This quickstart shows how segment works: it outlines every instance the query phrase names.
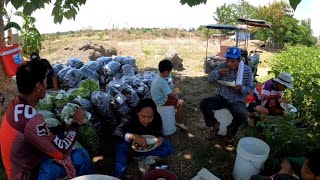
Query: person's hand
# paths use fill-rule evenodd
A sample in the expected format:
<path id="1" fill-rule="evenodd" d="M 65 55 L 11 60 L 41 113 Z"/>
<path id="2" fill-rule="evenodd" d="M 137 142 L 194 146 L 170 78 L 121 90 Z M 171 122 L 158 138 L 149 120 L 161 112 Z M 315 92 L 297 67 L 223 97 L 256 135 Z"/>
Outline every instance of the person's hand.
<path id="1" fill-rule="evenodd" d="M 164 141 L 162 137 L 158 137 L 156 142 L 158 145 L 159 147 L 163 142 Z"/>
<path id="2" fill-rule="evenodd" d="M 218 72 L 218 73 L 220 76 L 224 76 L 228 75 L 229 69 L 227 68 L 223 68 L 225 69 L 220 69 Z"/>
<path id="3" fill-rule="evenodd" d="M 73 122 L 78 124 L 81 125 L 85 123 L 85 113 L 83 109 L 83 107 L 82 109 L 81 107 L 77 109 L 74 113 L 73 118 Z"/>
<path id="4" fill-rule="evenodd" d="M 132 138 L 135 142 L 136 143 L 140 146 L 144 148 L 147 146 L 147 142 L 146 142 L 145 138 L 139 135 L 134 134 Z"/>
<path id="5" fill-rule="evenodd" d="M 235 91 L 236 91 L 240 92 L 242 90 L 242 86 L 240 85 L 235 86 L 237 87 L 230 87 Z"/>
<path id="6" fill-rule="evenodd" d="M 291 102 L 291 101 L 285 98 L 282 98 L 278 99 L 278 102 L 281 103 L 290 104 Z"/>

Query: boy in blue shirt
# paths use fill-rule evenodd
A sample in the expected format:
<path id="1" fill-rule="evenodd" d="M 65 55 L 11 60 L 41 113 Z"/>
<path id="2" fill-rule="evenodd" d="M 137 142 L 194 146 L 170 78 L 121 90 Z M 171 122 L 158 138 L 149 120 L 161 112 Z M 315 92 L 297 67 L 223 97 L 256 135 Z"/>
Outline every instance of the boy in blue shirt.
<path id="1" fill-rule="evenodd" d="M 185 126 L 183 117 L 184 107 L 184 100 L 178 98 L 178 93 L 175 93 L 170 87 L 166 79 L 166 78 L 170 77 L 173 67 L 173 65 L 171 61 L 165 59 L 165 60 L 160 61 L 158 67 L 160 72 L 159 76 L 156 76 L 151 85 L 151 94 L 152 98 L 156 104 L 156 105 L 161 106 L 175 106 L 177 109 L 177 121 L 176 125 L 181 128 L 185 130 L 189 129 Z"/>

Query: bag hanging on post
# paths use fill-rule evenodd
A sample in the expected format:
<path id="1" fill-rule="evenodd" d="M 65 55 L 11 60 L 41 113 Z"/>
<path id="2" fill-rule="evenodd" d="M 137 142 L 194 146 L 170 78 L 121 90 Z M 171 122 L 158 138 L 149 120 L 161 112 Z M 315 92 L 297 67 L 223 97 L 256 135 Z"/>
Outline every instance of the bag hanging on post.
<path id="1" fill-rule="evenodd" d="M 19 44 L 13 44 L 13 45 L 0 49 L 0 55 L 5 69 L 6 73 L 9 77 L 11 77 L 15 75 L 20 64 L 21 64 L 24 62 L 21 52 L 22 54 L 21 48 Z"/>

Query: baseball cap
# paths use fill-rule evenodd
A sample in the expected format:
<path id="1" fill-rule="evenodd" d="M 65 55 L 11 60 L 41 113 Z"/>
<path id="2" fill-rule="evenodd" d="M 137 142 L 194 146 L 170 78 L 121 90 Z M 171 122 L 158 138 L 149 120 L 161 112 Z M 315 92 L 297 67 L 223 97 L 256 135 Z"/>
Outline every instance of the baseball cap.
<path id="1" fill-rule="evenodd" d="M 226 52 L 225 56 L 226 58 L 237 59 L 241 57 L 241 50 L 239 48 L 235 47 L 229 47 Z"/>

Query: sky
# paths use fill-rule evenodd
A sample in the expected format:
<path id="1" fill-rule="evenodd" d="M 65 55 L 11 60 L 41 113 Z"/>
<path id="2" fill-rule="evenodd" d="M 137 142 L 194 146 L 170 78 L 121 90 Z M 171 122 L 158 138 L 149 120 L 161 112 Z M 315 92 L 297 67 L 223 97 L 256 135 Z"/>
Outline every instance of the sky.
<path id="1" fill-rule="evenodd" d="M 201 25 L 210 24 L 215 24 L 213 17 L 215 9 L 225 3 L 236 3 L 240 0 L 207 0 L 207 3 L 192 7 L 180 4 L 180 0 L 98 0 L 87 0 L 86 4 L 81 6 L 75 20 L 66 20 L 65 18 L 61 24 L 54 24 L 51 16 L 52 8 L 53 8 L 52 4 L 44 7 L 46 8 L 35 11 L 32 15 L 36 18 L 36 26 L 41 33 L 48 33 L 70 31 L 74 31 L 84 29 L 98 29 L 100 30 L 114 28 L 121 28 L 140 27 L 151 28 L 155 27 L 162 28 L 183 28 L 187 29 L 192 28 L 197 28 Z M 295 18 L 300 20 L 304 19 L 311 18 L 311 23 L 314 34 L 317 38 L 320 34 L 320 20 L 315 19 L 320 16 L 320 11 L 315 7 L 320 7 L 320 0 L 302 0 L 294 13 Z M 265 5 L 276 0 L 246 0 L 254 6 Z M 22 20 L 13 18 L 13 21 L 18 22 Z"/>

